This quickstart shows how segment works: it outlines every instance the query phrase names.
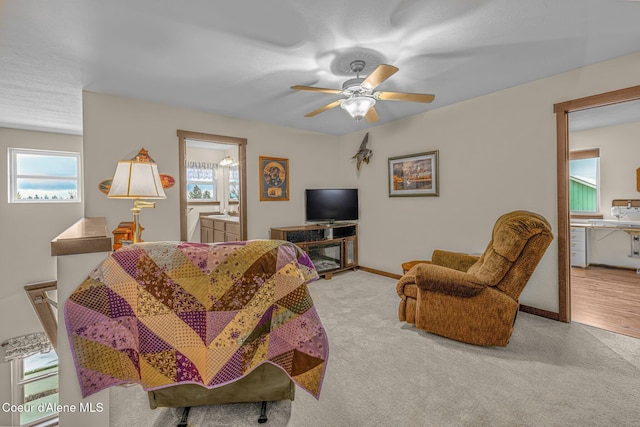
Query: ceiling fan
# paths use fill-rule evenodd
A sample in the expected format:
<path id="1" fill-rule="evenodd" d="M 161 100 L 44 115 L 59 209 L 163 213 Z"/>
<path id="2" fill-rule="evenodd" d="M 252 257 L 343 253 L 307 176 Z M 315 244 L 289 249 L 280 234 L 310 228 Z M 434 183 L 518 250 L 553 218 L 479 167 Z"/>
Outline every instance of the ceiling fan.
<path id="1" fill-rule="evenodd" d="M 305 117 L 312 117 L 327 110 L 340 106 L 345 110 L 358 122 L 364 117 L 370 123 L 376 122 L 380 119 L 373 105 L 378 101 L 403 101 L 429 103 L 433 101 L 436 96 L 429 94 L 378 91 L 374 89 L 398 71 L 397 67 L 381 63 L 367 78 L 360 78 L 359 74 L 365 67 L 366 63 L 362 60 L 353 60 L 350 65 L 350 69 L 356 73 L 356 78 L 350 79 L 344 82 L 341 89 L 332 89 L 295 85 L 291 89 L 346 95 L 346 98 L 335 101 L 305 115 Z"/>

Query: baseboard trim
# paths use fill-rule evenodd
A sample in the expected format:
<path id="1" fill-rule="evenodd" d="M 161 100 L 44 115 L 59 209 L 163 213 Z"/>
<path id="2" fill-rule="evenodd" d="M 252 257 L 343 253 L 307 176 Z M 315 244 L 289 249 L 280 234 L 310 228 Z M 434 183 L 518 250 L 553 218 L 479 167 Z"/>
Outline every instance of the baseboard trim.
<path id="1" fill-rule="evenodd" d="M 560 314 L 542 309 L 520 304 L 520 311 L 535 315 L 542 317 L 548 318 L 553 320 L 560 321 Z"/>
<path id="2" fill-rule="evenodd" d="M 403 276 L 401 275 L 392 273 L 367 267 L 361 266 L 357 267 L 363 271 L 370 273 L 379 275 L 395 279 L 399 279 Z"/>
<path id="3" fill-rule="evenodd" d="M 615 266 L 610 265 L 606 264 L 590 263 L 586 268 L 590 266 L 603 268 L 614 269 L 622 270 L 637 271 L 637 269 L 633 267 Z"/>
<path id="4" fill-rule="evenodd" d="M 523 312 L 558 321 L 560 321 L 560 317 L 559 313 L 558 313 L 521 304 L 519 310 Z M 363 271 L 370 273 L 379 275 L 395 279 L 400 279 L 402 275 L 392 273 L 363 266 L 359 266 L 358 268 Z"/>

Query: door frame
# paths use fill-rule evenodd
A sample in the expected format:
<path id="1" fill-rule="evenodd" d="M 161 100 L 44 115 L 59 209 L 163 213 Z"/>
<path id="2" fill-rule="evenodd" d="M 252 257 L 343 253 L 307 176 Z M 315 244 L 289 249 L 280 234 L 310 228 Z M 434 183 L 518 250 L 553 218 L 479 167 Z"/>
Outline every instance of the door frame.
<path id="1" fill-rule="evenodd" d="M 570 275 L 571 271 L 570 262 L 570 241 L 569 237 L 570 227 L 569 186 L 569 113 L 582 110 L 636 100 L 640 100 L 640 85 L 554 104 L 554 111 L 556 115 L 557 145 L 557 198 L 558 220 L 558 256 L 559 310 L 559 320 L 565 322 L 571 322 Z"/>
<path id="2" fill-rule="evenodd" d="M 243 138 L 234 137 L 211 134 L 181 130 L 177 130 L 177 134 L 179 141 L 179 158 L 180 180 L 180 238 L 183 242 L 187 240 L 187 195 L 185 183 L 186 179 L 187 139 L 215 143 L 234 144 L 238 146 L 238 169 L 240 180 L 239 220 L 240 226 L 240 240 L 247 240 L 247 222 L 248 216 L 247 210 L 246 163 L 246 149 L 247 139 Z"/>

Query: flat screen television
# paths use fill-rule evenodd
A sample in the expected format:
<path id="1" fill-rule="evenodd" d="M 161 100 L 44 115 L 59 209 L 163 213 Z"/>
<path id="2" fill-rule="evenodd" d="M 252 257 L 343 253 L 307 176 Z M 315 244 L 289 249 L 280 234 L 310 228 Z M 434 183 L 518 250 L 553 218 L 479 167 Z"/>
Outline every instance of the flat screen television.
<path id="1" fill-rule="evenodd" d="M 358 189 L 306 189 L 305 205 L 307 222 L 320 221 L 327 221 L 331 223 L 338 221 L 347 221 L 358 220 Z"/>

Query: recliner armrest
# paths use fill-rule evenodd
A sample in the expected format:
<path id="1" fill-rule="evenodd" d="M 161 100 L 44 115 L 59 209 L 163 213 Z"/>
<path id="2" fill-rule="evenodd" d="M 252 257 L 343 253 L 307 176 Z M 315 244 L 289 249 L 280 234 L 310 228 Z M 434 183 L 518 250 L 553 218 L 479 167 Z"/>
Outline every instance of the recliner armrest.
<path id="1" fill-rule="evenodd" d="M 431 263 L 431 261 L 429 260 L 412 260 L 414 261 L 410 261 L 403 263 L 402 264 L 403 274 L 405 274 L 411 270 L 415 265 L 422 263 Z"/>
<path id="2" fill-rule="evenodd" d="M 416 285 L 421 289 L 428 290 L 445 294 L 462 297 L 471 297 L 479 294 L 487 286 L 477 282 L 477 278 L 470 274 L 446 267 L 433 264 L 420 264 L 416 269 Z"/>
<path id="3" fill-rule="evenodd" d="M 471 255 L 464 253 L 455 252 L 443 250 L 434 250 L 432 257 L 432 263 L 438 265 L 454 269 L 459 271 L 466 272 L 474 264 L 479 260 L 478 256 Z"/>

